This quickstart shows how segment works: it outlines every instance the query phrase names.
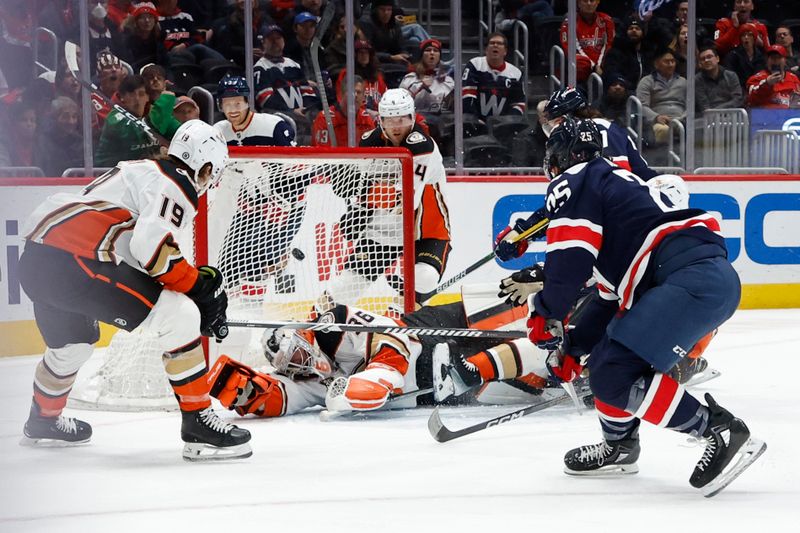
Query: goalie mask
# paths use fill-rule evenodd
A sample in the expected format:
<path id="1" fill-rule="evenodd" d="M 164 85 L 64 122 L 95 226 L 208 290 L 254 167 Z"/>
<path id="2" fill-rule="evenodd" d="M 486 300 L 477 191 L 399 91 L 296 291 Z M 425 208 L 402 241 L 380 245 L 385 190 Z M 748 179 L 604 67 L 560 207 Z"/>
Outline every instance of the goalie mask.
<path id="1" fill-rule="evenodd" d="M 324 353 L 300 332 L 292 330 L 278 329 L 274 330 L 266 330 L 261 338 L 265 356 L 276 371 L 293 379 L 299 379 L 317 377 L 325 379 L 333 375 L 333 363 Z"/>
<path id="2" fill-rule="evenodd" d="M 228 161 L 228 148 L 222 134 L 215 128 L 200 120 L 194 119 L 182 124 L 175 133 L 169 146 L 168 153 L 188 166 L 193 172 L 191 179 L 199 196 L 202 195 L 207 189 L 218 181 Z M 206 164 L 211 164 L 211 175 L 206 179 L 201 179 L 198 174 Z"/>

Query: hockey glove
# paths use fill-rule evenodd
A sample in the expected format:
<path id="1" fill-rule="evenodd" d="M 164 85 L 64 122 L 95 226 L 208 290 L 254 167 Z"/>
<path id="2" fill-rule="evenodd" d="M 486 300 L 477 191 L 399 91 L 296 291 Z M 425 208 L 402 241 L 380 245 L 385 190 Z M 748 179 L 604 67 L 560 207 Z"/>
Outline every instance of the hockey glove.
<path id="1" fill-rule="evenodd" d="M 505 298 L 505 302 L 515 306 L 520 306 L 527 302 L 528 296 L 542 290 L 544 279 L 544 272 L 542 267 L 538 263 L 532 267 L 516 272 L 501 281 L 498 297 Z"/>
<path id="2" fill-rule="evenodd" d="M 505 261 L 522 256 L 528 248 L 529 240 L 533 235 L 515 242 L 521 235 L 537 224 L 546 219 L 546 215 L 543 208 L 533 213 L 528 219 L 518 218 L 513 226 L 507 227 L 496 236 L 495 241 L 495 254 L 500 260 Z"/>
<path id="3" fill-rule="evenodd" d="M 527 331 L 529 340 L 541 349 L 548 350 L 555 350 L 562 344 L 564 337 L 564 326 L 561 321 L 554 319 L 547 319 L 535 312 L 533 312 L 527 322 Z"/>
<path id="4" fill-rule="evenodd" d="M 226 324 L 227 296 L 223 288 L 221 271 L 211 266 L 202 266 L 198 268 L 199 274 L 194 286 L 185 294 L 195 302 L 200 312 L 201 318 L 200 330 L 202 335 L 209 337 L 213 336 L 220 341 L 228 335 L 228 328 Z"/>
<path id="5" fill-rule="evenodd" d="M 552 376 L 561 382 L 571 382 L 581 374 L 584 367 L 582 363 L 583 357 L 575 354 L 562 352 L 562 350 L 558 350 L 551 353 L 547 360 L 547 366 Z"/>

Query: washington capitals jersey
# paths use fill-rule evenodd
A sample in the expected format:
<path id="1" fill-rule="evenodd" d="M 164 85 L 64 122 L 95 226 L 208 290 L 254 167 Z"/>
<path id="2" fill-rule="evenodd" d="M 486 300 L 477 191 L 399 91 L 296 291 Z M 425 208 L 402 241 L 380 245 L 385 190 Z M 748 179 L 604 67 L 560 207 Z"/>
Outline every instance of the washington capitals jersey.
<path id="1" fill-rule="evenodd" d="M 603 145 L 603 156 L 622 168 L 629 170 L 644 180 L 648 180 L 657 175 L 655 171 L 651 169 L 638 151 L 635 145 L 622 127 L 607 120 L 598 118 L 593 120 L 601 133 Z"/>
<path id="2" fill-rule="evenodd" d="M 295 146 L 295 133 L 291 127 L 286 121 L 275 115 L 264 113 L 255 113 L 251 111 L 242 127 L 234 128 L 228 120 L 219 121 L 214 126 L 222 133 L 228 146 Z"/>
<path id="3" fill-rule="evenodd" d="M 290 111 L 295 109 L 311 107 L 319 100 L 315 92 L 303 74 L 302 68 L 293 60 L 285 57 L 274 61 L 263 56 L 256 64 L 254 68 L 254 78 L 256 97 L 256 104 L 259 109 L 269 109 L 283 111 Z"/>
<path id="4" fill-rule="evenodd" d="M 564 319 L 585 283 L 593 274 L 597 280 L 600 296 L 604 299 L 618 302 L 621 310 L 629 309 L 639 296 L 651 286 L 652 270 L 651 255 L 667 237 L 679 231 L 704 241 L 725 247 L 718 220 L 700 209 L 676 209 L 666 196 L 646 185 L 640 178 L 602 158 L 591 161 L 574 166 L 553 180 L 548 187 L 546 209 L 551 222 L 548 227 L 545 269 L 546 282 L 543 290 L 536 295 L 534 301 L 536 312 L 547 318 Z"/>
<path id="5" fill-rule="evenodd" d="M 462 103 L 464 112 L 476 114 L 483 117 L 513 114 L 524 114 L 526 109 L 525 97 L 521 81 L 521 71 L 513 65 L 506 62 L 501 69 L 493 69 L 488 63 L 485 56 L 473 58 L 468 63 L 463 73 Z"/>

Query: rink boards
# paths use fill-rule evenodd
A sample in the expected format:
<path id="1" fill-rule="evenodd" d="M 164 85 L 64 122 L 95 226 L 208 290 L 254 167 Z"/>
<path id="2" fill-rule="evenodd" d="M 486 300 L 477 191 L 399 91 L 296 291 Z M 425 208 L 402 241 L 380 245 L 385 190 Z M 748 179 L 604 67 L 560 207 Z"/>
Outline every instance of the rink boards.
<path id="1" fill-rule="evenodd" d="M 742 308 L 773 308 L 800 307 L 800 175 L 730 176 L 686 176 L 691 194 L 690 205 L 707 210 L 719 219 L 733 263 L 743 282 Z M 494 236 L 516 218 L 525 216 L 543 205 L 548 181 L 543 177 L 510 176 L 470 177 L 449 176 L 446 193 L 450 214 L 453 249 L 444 279 L 451 277 L 485 255 L 491 248 Z M 27 215 L 48 195 L 81 187 L 87 181 L 82 179 L 18 178 L 0 178 L 0 211 L 3 225 L 0 232 L 0 336 L 0 356 L 42 352 L 43 345 L 33 322 L 32 305 L 18 285 L 17 260 L 24 244 L 21 227 Z M 493 261 L 463 279 L 465 283 L 494 282 L 523 267 L 544 259 L 544 244 L 536 241 L 522 258 L 503 264 Z M 458 283 L 440 301 L 452 300 L 458 292 Z M 107 340 L 113 329 L 107 328 L 101 341 Z"/>

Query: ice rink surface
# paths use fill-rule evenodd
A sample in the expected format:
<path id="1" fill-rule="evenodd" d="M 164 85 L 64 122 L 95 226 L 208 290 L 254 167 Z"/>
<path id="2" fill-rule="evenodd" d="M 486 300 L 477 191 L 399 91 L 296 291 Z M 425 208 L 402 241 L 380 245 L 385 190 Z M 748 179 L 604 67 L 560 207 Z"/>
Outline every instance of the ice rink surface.
<path id="1" fill-rule="evenodd" d="M 91 444 L 70 448 L 31 449 L 18 446 L 29 405 L 35 356 L 0 360 L 0 398 L 4 407 L 0 420 L 0 532 L 261 532 L 466 532 L 470 531 L 661 532 L 800 532 L 800 392 L 793 378 L 800 345 L 800 310 L 739 311 L 714 340 L 706 355 L 723 376 L 698 387 L 697 393 L 707 390 L 724 406 L 747 422 L 754 436 L 767 440 L 768 452 L 728 488 L 713 499 L 704 499 L 687 481 L 702 448 L 688 446 L 685 436 L 643 425 L 640 474 L 616 479 L 573 478 L 562 473 L 562 456 L 568 448 L 600 441 L 599 426 L 591 410 L 580 415 L 571 407 L 557 407 L 444 444 L 436 443 L 425 428 L 430 409 L 411 410 L 364 420 L 320 422 L 316 412 L 275 420 L 244 419 L 241 424 L 253 432 L 253 457 L 244 461 L 194 465 L 181 460 L 178 413 L 120 413 L 67 411 L 92 423 L 95 432 Z M 445 423 L 453 430 L 515 409 L 507 407 L 448 408 L 441 413 Z"/>

